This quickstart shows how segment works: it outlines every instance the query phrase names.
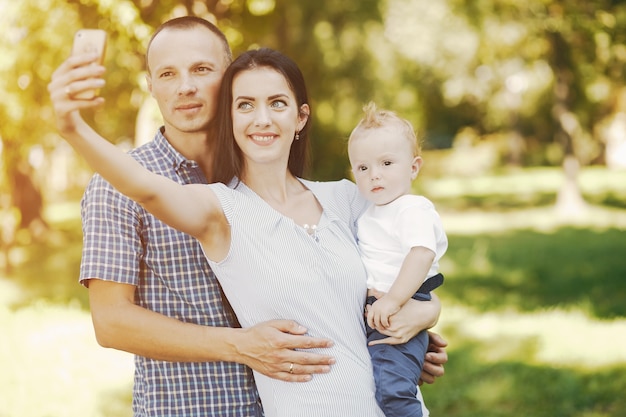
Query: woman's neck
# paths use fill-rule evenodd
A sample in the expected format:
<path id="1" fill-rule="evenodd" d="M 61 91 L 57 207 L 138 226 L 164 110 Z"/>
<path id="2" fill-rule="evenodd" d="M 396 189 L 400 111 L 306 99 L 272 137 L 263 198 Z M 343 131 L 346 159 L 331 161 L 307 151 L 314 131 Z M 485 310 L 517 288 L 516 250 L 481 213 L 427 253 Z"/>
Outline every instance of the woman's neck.
<path id="1" fill-rule="evenodd" d="M 241 179 L 247 187 L 253 191 L 269 205 L 275 210 L 285 216 L 292 219 L 295 223 L 303 227 L 306 225 L 310 227 L 318 224 L 322 211 L 322 207 L 313 193 L 297 178 L 288 171 L 283 171 L 283 175 L 277 175 L 275 170 L 271 170 L 271 174 L 265 175 L 258 172 L 253 173 L 249 172 L 245 177 Z"/>
<path id="2" fill-rule="evenodd" d="M 263 199 L 272 205 L 277 204 L 285 204 L 294 196 L 302 192 L 306 188 L 288 171 L 283 171 L 279 174 L 276 170 L 270 169 L 265 170 L 259 169 L 254 170 L 246 170 L 241 179 L 247 186 Z"/>

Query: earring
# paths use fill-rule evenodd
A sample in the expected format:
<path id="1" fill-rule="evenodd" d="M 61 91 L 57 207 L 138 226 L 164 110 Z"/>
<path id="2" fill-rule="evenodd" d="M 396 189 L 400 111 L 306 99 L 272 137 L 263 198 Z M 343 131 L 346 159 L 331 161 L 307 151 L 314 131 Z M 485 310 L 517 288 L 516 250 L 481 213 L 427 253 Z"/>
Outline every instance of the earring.
<path id="1" fill-rule="evenodd" d="M 296 131 L 295 135 L 295 139 L 296 141 L 300 139 L 299 134 L 300 133 Z"/>

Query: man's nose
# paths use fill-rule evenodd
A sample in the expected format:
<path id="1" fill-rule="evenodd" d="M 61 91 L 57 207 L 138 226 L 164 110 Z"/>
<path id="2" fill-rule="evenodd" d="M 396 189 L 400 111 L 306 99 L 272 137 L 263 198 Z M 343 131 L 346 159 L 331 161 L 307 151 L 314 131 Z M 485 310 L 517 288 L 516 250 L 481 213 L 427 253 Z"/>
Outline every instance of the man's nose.
<path id="1" fill-rule="evenodd" d="M 192 94 L 196 92 L 197 92 L 197 87 L 192 77 L 188 75 L 182 75 L 180 84 L 178 90 L 179 95 L 185 95 Z"/>

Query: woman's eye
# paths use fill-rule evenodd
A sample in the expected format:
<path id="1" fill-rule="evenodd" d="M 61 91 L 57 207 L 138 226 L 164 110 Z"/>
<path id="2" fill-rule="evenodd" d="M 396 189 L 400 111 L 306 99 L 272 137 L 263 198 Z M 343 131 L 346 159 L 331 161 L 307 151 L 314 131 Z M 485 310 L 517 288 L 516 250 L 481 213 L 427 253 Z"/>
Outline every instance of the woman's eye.
<path id="1" fill-rule="evenodd" d="M 286 103 L 285 102 L 281 100 L 278 100 L 271 103 L 271 106 L 275 108 L 282 108 L 286 107 Z"/>
<path id="2" fill-rule="evenodd" d="M 248 102 L 242 102 L 237 105 L 237 107 L 238 109 L 243 110 L 248 110 L 252 108 L 252 105 Z"/>

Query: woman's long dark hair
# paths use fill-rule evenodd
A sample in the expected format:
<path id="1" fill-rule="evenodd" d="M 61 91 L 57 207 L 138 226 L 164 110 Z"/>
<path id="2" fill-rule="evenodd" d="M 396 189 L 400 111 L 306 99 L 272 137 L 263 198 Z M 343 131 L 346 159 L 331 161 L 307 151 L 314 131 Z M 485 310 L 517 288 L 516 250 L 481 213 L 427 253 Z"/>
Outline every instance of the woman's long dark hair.
<path id="1" fill-rule="evenodd" d="M 233 98 L 232 88 L 234 77 L 241 72 L 257 68 L 270 68 L 282 74 L 294 93 L 299 111 L 303 104 L 308 104 L 308 97 L 303 75 L 295 62 L 280 52 L 267 48 L 263 48 L 244 52 L 232 62 L 225 72 L 219 93 L 217 112 L 214 120 L 215 144 L 213 155 L 212 172 L 211 182 L 221 182 L 227 184 L 235 177 L 241 178 L 245 163 L 242 152 L 234 139 L 232 114 Z M 288 169 L 294 176 L 302 177 L 307 166 L 308 160 L 309 145 L 308 132 L 310 123 L 308 121 L 299 133 L 299 140 L 294 140 L 291 147 L 288 164 Z"/>

